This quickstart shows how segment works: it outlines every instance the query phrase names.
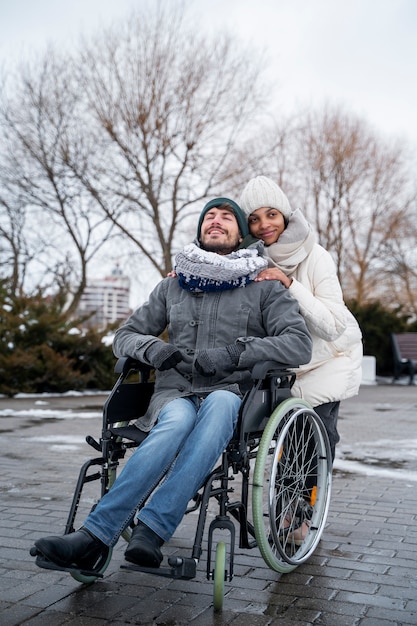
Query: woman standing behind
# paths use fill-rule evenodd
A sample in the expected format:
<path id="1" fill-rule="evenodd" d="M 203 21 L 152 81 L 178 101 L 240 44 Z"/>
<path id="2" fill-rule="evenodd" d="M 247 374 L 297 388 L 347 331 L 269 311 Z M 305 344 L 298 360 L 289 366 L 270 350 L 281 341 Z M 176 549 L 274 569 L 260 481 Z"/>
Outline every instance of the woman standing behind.
<path id="1" fill-rule="evenodd" d="M 256 280 L 280 280 L 298 302 L 313 340 L 313 352 L 310 364 L 299 367 L 292 394 L 308 401 L 322 418 L 329 436 L 333 461 L 335 454 L 335 448 L 339 438 L 337 423 L 340 401 L 357 394 L 361 380 L 362 338 L 358 323 L 345 305 L 335 265 L 329 253 L 317 243 L 311 227 L 299 209 L 292 211 L 288 199 L 279 186 L 266 176 L 257 176 L 249 181 L 241 196 L 240 205 L 247 217 L 251 234 L 264 242 L 264 252 L 269 262 L 269 268 L 262 271 Z"/>

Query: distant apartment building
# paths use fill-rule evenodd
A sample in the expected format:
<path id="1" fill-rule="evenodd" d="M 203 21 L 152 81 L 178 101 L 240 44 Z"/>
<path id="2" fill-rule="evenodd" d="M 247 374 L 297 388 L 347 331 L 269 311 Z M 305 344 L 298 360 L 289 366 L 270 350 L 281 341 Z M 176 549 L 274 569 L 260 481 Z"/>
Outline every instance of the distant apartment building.
<path id="1" fill-rule="evenodd" d="M 115 268 L 110 275 L 100 279 L 92 279 L 89 281 L 81 299 L 77 311 L 79 316 L 89 316 L 83 325 L 87 327 L 96 327 L 103 328 L 108 324 L 124 321 L 130 314 L 131 310 L 129 306 L 130 290 L 130 279 L 122 274 L 119 268 Z"/>

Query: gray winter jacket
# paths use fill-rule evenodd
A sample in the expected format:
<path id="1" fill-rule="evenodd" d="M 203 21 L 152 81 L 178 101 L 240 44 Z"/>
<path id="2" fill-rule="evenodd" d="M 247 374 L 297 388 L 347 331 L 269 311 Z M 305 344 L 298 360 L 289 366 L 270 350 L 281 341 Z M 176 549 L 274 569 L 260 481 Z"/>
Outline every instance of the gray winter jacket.
<path id="1" fill-rule="evenodd" d="M 156 421 L 160 411 L 166 403 L 176 398 L 195 394 L 203 397 L 216 389 L 229 390 L 241 396 L 251 386 L 250 371 L 258 361 L 273 360 L 295 367 L 308 362 L 311 357 L 312 342 L 303 318 L 299 313 L 298 304 L 279 281 L 253 282 L 242 288 L 216 292 L 191 293 L 181 288 L 176 278 L 166 278 L 160 282 L 152 292 L 147 302 L 138 309 L 116 333 L 113 346 L 116 357 L 130 356 L 148 364 L 145 351 L 167 327 L 169 342 L 177 347 L 185 357 L 174 369 L 156 373 L 155 391 L 146 415 L 138 420 L 137 425 L 143 430 L 148 431 Z M 246 345 L 234 372 L 221 372 L 221 362 L 215 376 L 211 378 L 201 376 L 193 365 L 196 354 L 199 350 L 225 346 L 237 342 Z"/>

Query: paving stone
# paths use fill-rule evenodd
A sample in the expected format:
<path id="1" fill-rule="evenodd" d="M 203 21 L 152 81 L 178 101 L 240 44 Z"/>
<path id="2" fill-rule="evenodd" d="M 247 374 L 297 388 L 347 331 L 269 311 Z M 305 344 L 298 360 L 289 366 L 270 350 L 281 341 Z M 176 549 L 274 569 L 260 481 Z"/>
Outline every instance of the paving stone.
<path id="1" fill-rule="evenodd" d="M 196 579 L 189 581 L 173 580 L 120 569 L 126 544 L 120 540 L 113 553 L 113 558 L 104 578 L 89 586 L 79 584 L 66 573 L 38 569 L 29 555 L 29 548 L 40 535 L 63 533 L 79 468 L 86 459 L 97 455 L 83 442 L 86 434 L 99 435 L 100 419 L 88 420 L 74 417 L 69 420 L 30 421 L 23 417 L 2 417 L 0 440 L 6 453 L 0 457 L 2 477 L 0 515 L 0 623 L 6 625 L 101 626 L 106 623 L 116 626 L 131 624 L 160 625 L 192 624 L 198 626 L 233 624 L 237 626 L 302 626 L 394 626 L 417 624 L 417 578 L 415 572 L 417 545 L 417 493 L 416 486 L 417 458 L 409 455 L 401 466 L 390 465 L 390 457 L 404 441 L 415 439 L 415 411 L 417 404 L 415 387 L 380 384 L 361 388 L 359 395 L 342 403 L 339 428 L 341 437 L 335 465 L 332 497 L 327 526 L 316 552 L 308 561 L 289 574 L 282 575 L 268 569 L 256 548 L 251 550 L 236 549 L 234 579 L 225 583 L 224 609 L 219 615 L 213 611 L 213 582 L 206 579 L 206 540 Z M 190 555 L 197 515 L 193 513 L 185 517 L 173 538 L 164 548 L 164 554 Z M 67 396 L 51 398 L 51 407 L 79 410 L 80 405 L 102 407 L 105 397 L 88 398 Z M 68 432 L 79 441 L 68 454 L 58 446 L 35 443 L 34 438 L 57 435 L 64 441 Z M 0 399 L 0 408 L 30 408 L 37 398 Z M 87 494 L 91 501 L 80 506 L 80 520 L 87 514 L 97 497 L 98 483 L 91 483 Z M 360 463 L 348 471 L 349 461 L 363 446 Z M 388 442 L 386 452 L 375 444 L 382 438 Z M 213 519 L 215 510 L 210 506 L 208 520 Z M 384 457 L 380 466 L 374 464 L 379 455 Z M 389 405 L 390 411 L 378 410 Z"/>

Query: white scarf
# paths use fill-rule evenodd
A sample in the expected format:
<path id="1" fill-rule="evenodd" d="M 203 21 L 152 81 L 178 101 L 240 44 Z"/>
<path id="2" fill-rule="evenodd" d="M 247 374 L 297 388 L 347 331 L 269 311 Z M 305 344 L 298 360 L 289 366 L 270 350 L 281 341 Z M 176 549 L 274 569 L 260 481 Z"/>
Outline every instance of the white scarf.
<path id="1" fill-rule="evenodd" d="M 265 246 L 264 252 L 273 263 L 287 275 L 291 275 L 296 270 L 298 266 L 308 255 L 311 251 L 315 243 L 315 236 L 311 226 L 304 217 L 299 208 L 291 213 L 287 227 L 280 236 L 277 242 L 269 246 Z"/>

